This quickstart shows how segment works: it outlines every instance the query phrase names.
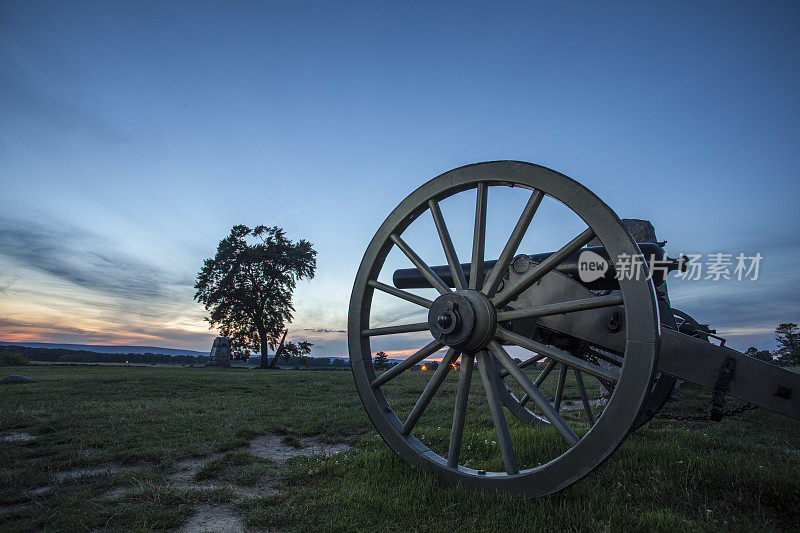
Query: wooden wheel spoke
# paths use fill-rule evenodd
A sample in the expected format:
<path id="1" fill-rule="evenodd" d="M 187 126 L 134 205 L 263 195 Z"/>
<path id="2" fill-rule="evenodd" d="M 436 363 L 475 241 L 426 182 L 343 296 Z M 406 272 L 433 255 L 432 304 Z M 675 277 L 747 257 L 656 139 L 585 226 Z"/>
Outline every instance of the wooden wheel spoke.
<path id="1" fill-rule="evenodd" d="M 430 308 L 433 302 L 432 301 L 417 295 L 391 286 L 380 282 L 376 280 L 369 280 L 368 285 L 381 291 L 421 306 L 426 308 Z"/>
<path id="2" fill-rule="evenodd" d="M 451 348 L 445 356 L 419 398 L 406 421 L 401 429 L 401 434 L 408 435 L 414 427 L 448 374 L 452 366 L 453 361 L 457 358 L 459 354 Z"/>
<path id="3" fill-rule="evenodd" d="M 484 269 L 485 240 L 488 187 L 486 183 L 482 182 L 477 185 L 477 194 L 473 243 L 470 271 L 469 288 L 474 290 L 478 290 L 482 284 Z"/>
<path id="4" fill-rule="evenodd" d="M 556 303 L 498 312 L 497 319 L 502 322 L 524 318 L 548 316 L 559 314 L 599 308 L 619 305 L 623 303 L 623 299 L 621 294 L 610 295 L 579 299 Z"/>
<path id="5" fill-rule="evenodd" d="M 596 236 L 592 228 L 588 228 L 538 265 L 519 278 L 515 283 L 503 291 L 502 295 L 492 298 L 494 305 L 499 309 L 559 265 L 568 257 L 588 243 Z"/>
<path id="6" fill-rule="evenodd" d="M 557 387 L 553 404 L 554 408 L 556 412 L 560 411 L 563 395 L 567 373 L 567 365 L 562 364 L 560 369 Z"/>
<path id="7" fill-rule="evenodd" d="M 512 376 L 519 384 L 528 396 L 544 414 L 544 415 L 568 443 L 572 446 L 576 444 L 580 439 L 537 388 L 523 372 L 518 367 L 510 356 L 502 346 L 496 341 L 492 341 L 489 345 L 490 350 L 498 360 L 502 366 L 509 370 Z"/>
<path id="8" fill-rule="evenodd" d="M 537 355 L 526 360 L 517 365 L 520 369 L 525 368 L 534 364 L 538 362 L 542 359 L 546 357 L 545 355 Z M 506 378 L 509 374 L 509 370 L 501 370 L 499 373 L 500 378 Z"/>
<path id="9" fill-rule="evenodd" d="M 498 286 L 505 272 L 512 260 L 544 196 L 540 190 L 534 190 L 506 244 L 490 274 L 483 286 L 482 292 L 490 297 L 494 296 Z"/>
<path id="10" fill-rule="evenodd" d="M 550 359 L 543 370 L 533 383 L 538 388 L 541 384 L 547 377 L 554 368 L 557 363 L 554 359 Z"/>
<path id="11" fill-rule="evenodd" d="M 456 397 L 451 435 L 449 446 L 447 463 L 449 468 L 456 468 L 458 465 L 458 460 L 462 444 L 463 432 L 466 414 L 466 409 L 474 363 L 474 354 L 463 354 Z"/>
<path id="12" fill-rule="evenodd" d="M 362 336 L 377 336 L 413 332 L 425 331 L 429 330 L 429 326 L 428 322 L 420 322 L 422 323 L 417 323 L 366 329 L 362 331 Z"/>
<path id="13" fill-rule="evenodd" d="M 540 355 L 544 355 L 561 363 L 578 369 L 586 373 L 611 382 L 616 383 L 619 379 L 619 371 L 605 368 L 574 356 L 556 348 L 544 344 L 511 332 L 501 327 L 497 328 L 496 336 L 503 341 L 528 349 Z"/>
<path id="14" fill-rule="evenodd" d="M 582 377 L 581 373 L 577 369 L 573 369 L 583 405 L 585 413 L 586 413 L 588 422 L 590 426 L 594 426 L 595 420 L 591 409 L 590 402 L 588 396 Z"/>
<path id="15" fill-rule="evenodd" d="M 478 365 L 486 395 L 490 411 L 493 421 L 498 443 L 506 470 L 507 474 L 517 474 L 518 470 L 514 453 L 498 390 L 499 382 L 498 375 L 489 355 L 486 351 L 478 353 Z"/>
<path id="16" fill-rule="evenodd" d="M 441 279 L 409 246 L 398 234 L 393 234 L 389 237 L 409 259 L 432 286 L 441 294 L 445 294 L 451 291 Z"/>
<path id="17" fill-rule="evenodd" d="M 467 288 L 467 282 L 461 265 L 454 247 L 447 227 L 438 204 L 435 200 L 431 199 L 428 204 L 442 244 L 454 284 L 455 288 L 459 290 Z"/>
<path id="18" fill-rule="evenodd" d="M 376 388 L 381 386 L 406 370 L 412 367 L 441 348 L 443 345 L 440 341 L 434 340 L 411 356 L 401 362 L 395 366 L 386 371 L 371 382 L 371 387 Z"/>

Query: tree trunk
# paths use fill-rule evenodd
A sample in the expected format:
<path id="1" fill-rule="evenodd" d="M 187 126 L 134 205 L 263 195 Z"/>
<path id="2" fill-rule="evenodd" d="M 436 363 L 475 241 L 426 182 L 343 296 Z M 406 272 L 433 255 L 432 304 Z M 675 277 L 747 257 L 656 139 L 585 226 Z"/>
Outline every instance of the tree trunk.
<path id="1" fill-rule="evenodd" d="M 289 329 L 285 329 L 281 341 L 277 349 L 269 366 L 269 368 L 276 368 L 277 360 L 283 350 L 284 346 L 285 339 Z"/>
<path id="2" fill-rule="evenodd" d="M 264 369 L 269 368 L 269 364 L 268 347 L 266 341 L 261 341 L 261 349 L 260 347 L 261 360 L 259 368 Z"/>
<path id="3" fill-rule="evenodd" d="M 270 368 L 269 362 L 268 347 L 268 342 L 266 332 L 263 328 L 258 328 L 258 331 L 260 343 L 260 348 L 261 360 L 259 368 L 264 369 Z"/>

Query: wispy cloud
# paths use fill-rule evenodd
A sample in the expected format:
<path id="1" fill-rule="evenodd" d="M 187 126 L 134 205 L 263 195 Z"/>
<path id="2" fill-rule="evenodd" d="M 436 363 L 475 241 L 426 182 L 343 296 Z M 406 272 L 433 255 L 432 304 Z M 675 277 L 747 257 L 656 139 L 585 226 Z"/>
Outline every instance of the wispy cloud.
<path id="1" fill-rule="evenodd" d="M 0 339 L 7 341 L 37 341 L 114 344 L 144 343 L 168 347 L 206 349 L 214 335 L 202 318 L 202 307 L 194 302 L 191 281 L 185 272 L 173 273 L 162 268 L 155 262 L 133 255 L 119 243 L 91 232 L 42 215 L 30 216 L 0 216 L 0 275 L 3 297 L 0 301 Z"/>
<path id="2" fill-rule="evenodd" d="M 800 322 L 800 302 L 792 288 L 796 283 L 793 257 L 791 253 L 785 265 L 765 270 L 762 278 L 756 281 L 670 281 L 670 294 L 672 306 L 689 313 L 700 323 L 707 323 L 721 335 L 729 338 L 728 346 L 743 350 L 752 345 L 762 348 L 773 349 L 775 344 L 773 331 L 777 325 L 784 322 Z"/>
<path id="3" fill-rule="evenodd" d="M 119 297 L 139 299 L 165 297 L 168 292 L 167 288 L 171 281 L 160 268 L 126 253 L 113 243 L 81 229 L 45 219 L 36 220 L 4 217 L 0 216 L 0 255 L 24 268 L 41 272 L 89 290 Z"/>
<path id="4" fill-rule="evenodd" d="M 157 345 L 168 348 L 180 348 L 195 347 L 202 351 L 210 347 L 210 335 L 182 329 L 161 326 L 157 324 L 138 326 L 119 323 L 92 324 L 93 327 L 83 327 L 60 323 L 47 323 L 31 322 L 0 317 L 0 340 L 7 342 L 42 342 L 88 344 L 136 344 Z"/>

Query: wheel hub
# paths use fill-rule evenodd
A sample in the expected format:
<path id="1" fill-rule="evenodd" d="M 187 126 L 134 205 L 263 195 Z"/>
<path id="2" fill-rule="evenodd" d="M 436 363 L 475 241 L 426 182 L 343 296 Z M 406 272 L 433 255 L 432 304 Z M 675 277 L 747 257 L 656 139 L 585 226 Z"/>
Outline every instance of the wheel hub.
<path id="1" fill-rule="evenodd" d="M 469 290 L 461 290 L 439 296 L 432 304 L 428 316 L 429 328 L 433 336 L 450 347 L 465 352 L 474 352 L 485 348 L 491 339 L 497 324 L 495 309 L 490 300 L 479 291 Z"/>

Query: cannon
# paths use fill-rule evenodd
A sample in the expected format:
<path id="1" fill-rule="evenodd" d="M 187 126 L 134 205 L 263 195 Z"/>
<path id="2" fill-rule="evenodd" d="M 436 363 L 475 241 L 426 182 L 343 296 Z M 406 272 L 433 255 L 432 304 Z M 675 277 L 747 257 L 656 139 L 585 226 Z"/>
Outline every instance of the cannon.
<path id="1" fill-rule="evenodd" d="M 677 378 L 712 389 L 711 417 L 720 418 L 727 395 L 800 421 L 800 375 L 730 349 L 706 326 L 670 306 L 665 288 L 667 271 L 686 268 L 685 258 L 670 259 L 658 243 L 637 243 L 611 208 L 580 183 L 547 167 L 516 161 L 494 161 L 465 166 L 443 173 L 412 192 L 384 221 L 367 247 L 355 279 L 348 315 L 348 340 L 351 365 L 356 387 L 370 420 L 389 447 L 406 463 L 432 471 L 445 484 L 538 497 L 558 492 L 587 476 L 617 449 L 629 433 L 644 424 L 662 408 Z M 520 243 L 537 228 L 536 214 L 544 200 L 564 206 L 583 229 L 552 253 L 519 254 Z M 465 425 L 480 416 L 468 400 L 476 368 L 495 436 L 490 443 L 498 448 L 503 466 L 490 469 L 464 459 Z M 497 259 L 485 257 L 489 194 L 511 192 L 523 195 L 526 202 Z M 442 350 L 442 361 L 408 413 L 399 414 L 393 403 L 401 400 L 390 392 L 402 374 Z M 372 341 L 379 337 L 411 333 L 427 337 L 424 345 L 390 369 L 378 373 L 372 363 Z M 422 435 L 414 429 L 459 361 L 458 379 L 449 409 L 452 421 L 446 435 Z M 460 261 L 440 204 L 456 201 L 460 207 L 468 195 L 475 195 L 474 217 L 470 216 L 472 243 L 469 263 Z M 402 236 L 426 211 L 430 213 L 447 265 L 430 266 Z M 513 441 L 505 412 L 527 424 L 542 428 L 549 455 L 522 465 L 514 448 L 526 450 L 530 443 Z M 428 320 L 398 325 L 373 324 L 373 302 L 376 291 L 396 299 Z M 574 379 L 583 413 L 580 418 L 565 414 L 564 389 L 568 375 Z M 397 249 L 415 268 L 383 273 L 388 255 Z M 594 261 L 599 274 L 582 280 L 580 258 Z M 608 398 L 593 404 L 589 391 L 602 389 Z M 557 380 L 554 396 L 544 393 L 547 378 Z M 627 258 L 625 275 L 614 267 L 618 258 Z M 535 376 L 529 372 L 541 364 L 545 366 Z M 523 352 L 526 360 L 511 356 Z"/>
<path id="2" fill-rule="evenodd" d="M 609 290 L 618 289 L 614 263 L 608 256 L 603 246 L 589 247 L 576 251 L 555 267 L 556 271 L 561 272 L 575 279 L 580 279 L 580 256 L 585 252 L 591 252 L 601 258 L 606 265 L 602 275 L 591 281 L 581 281 L 585 287 L 592 290 Z M 666 274 L 671 271 L 684 269 L 688 266 L 686 258 L 669 259 L 663 248 L 657 243 L 639 243 L 641 254 L 647 260 L 648 264 L 658 264 L 659 268 L 652 272 L 652 278 L 655 286 L 660 286 L 666 279 Z M 393 275 L 393 283 L 396 288 L 427 288 L 432 287 L 417 268 L 396 270 Z M 512 266 L 517 270 L 525 268 L 532 264 L 539 264 L 551 256 L 553 252 L 517 256 Z M 450 287 L 454 287 L 454 281 L 448 265 L 432 266 L 433 271 L 446 284 Z M 484 275 L 489 274 L 498 261 L 493 260 L 484 262 Z M 461 268 L 465 275 L 465 281 L 469 283 L 469 264 L 462 264 Z M 504 281 L 500 281 L 499 290 L 503 285 Z"/>

